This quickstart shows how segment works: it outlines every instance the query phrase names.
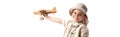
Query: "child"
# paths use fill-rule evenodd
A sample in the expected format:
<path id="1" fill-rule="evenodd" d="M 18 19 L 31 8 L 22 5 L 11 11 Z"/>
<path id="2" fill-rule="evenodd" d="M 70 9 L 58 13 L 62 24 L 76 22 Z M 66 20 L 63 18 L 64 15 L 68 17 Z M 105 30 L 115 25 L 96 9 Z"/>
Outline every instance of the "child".
<path id="1" fill-rule="evenodd" d="M 59 18 L 57 18 L 49 16 L 45 13 L 43 13 L 43 15 L 45 18 L 54 22 L 56 22 L 64 25 L 65 28 L 64 37 L 88 37 L 88 33 L 89 34 L 87 26 L 88 22 L 88 18 L 86 12 L 87 14 L 87 6 L 86 8 L 85 4 L 81 3 L 78 3 L 78 4 L 71 8 L 70 7 L 69 13 L 72 18 L 71 20 L 66 21 Z"/>

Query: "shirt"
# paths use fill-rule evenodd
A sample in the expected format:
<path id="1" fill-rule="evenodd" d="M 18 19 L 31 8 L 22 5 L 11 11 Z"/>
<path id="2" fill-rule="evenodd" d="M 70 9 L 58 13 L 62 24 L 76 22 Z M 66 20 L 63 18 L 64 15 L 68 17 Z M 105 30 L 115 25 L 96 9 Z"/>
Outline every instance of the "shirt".
<path id="1" fill-rule="evenodd" d="M 72 20 L 68 20 L 68 21 L 63 20 L 62 25 L 63 23 L 65 28 L 64 35 L 63 37 L 88 37 L 88 33 L 89 34 L 87 26 L 83 25 L 85 24 L 73 22 Z"/>

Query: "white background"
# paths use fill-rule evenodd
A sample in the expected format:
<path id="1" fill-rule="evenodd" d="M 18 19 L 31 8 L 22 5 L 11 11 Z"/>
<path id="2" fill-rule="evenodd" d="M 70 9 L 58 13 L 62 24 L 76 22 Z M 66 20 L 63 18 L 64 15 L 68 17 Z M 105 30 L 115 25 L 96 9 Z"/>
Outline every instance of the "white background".
<path id="1" fill-rule="evenodd" d="M 45 19 L 44 21 L 40 21 L 38 16 L 32 14 L 34 10 L 35 11 L 41 9 L 51 9 L 55 6 L 57 8 L 57 12 L 55 17 L 58 17 L 64 19 L 69 19 L 70 17 L 68 13 L 69 8 L 79 2 L 81 2 L 85 3 L 88 8 L 88 13 L 87 13 L 89 18 L 89 22 L 88 26 L 89 30 L 90 34 L 89 32 L 89 37 L 120 37 L 119 34 L 120 36 L 120 17 L 119 19 L 120 15 L 120 6 L 119 2 L 120 2 L 119 0 L 0 0 L 0 37 L 62 37 L 64 32 L 64 26 L 60 24 L 55 23 Z"/>

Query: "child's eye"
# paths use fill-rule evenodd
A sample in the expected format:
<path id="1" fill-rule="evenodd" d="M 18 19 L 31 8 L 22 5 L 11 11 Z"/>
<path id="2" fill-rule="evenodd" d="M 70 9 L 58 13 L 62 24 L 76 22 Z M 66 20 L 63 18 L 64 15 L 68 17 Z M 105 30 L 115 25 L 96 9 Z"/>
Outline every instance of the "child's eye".
<path id="1" fill-rule="evenodd" d="M 76 12 L 73 13 L 76 14 Z"/>
<path id="2" fill-rule="evenodd" d="M 82 14 L 78 14 L 78 16 L 82 16 Z"/>

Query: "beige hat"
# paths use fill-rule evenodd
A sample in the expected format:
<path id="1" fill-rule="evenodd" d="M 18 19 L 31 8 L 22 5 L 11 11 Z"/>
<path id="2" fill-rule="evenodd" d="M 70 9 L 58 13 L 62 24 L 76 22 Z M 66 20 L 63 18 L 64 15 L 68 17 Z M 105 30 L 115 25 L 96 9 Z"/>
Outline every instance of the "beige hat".
<path id="1" fill-rule="evenodd" d="M 74 9 L 80 9 L 81 10 L 86 14 L 88 9 L 87 8 L 85 4 L 83 3 L 79 3 L 77 4 L 71 8 L 70 7 L 69 14 L 71 15 Z"/>

